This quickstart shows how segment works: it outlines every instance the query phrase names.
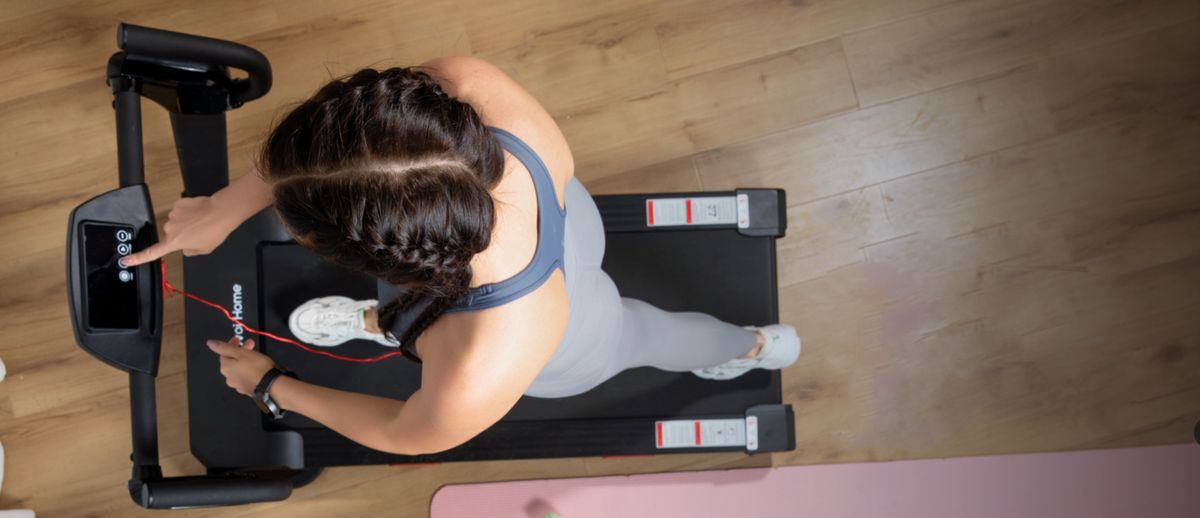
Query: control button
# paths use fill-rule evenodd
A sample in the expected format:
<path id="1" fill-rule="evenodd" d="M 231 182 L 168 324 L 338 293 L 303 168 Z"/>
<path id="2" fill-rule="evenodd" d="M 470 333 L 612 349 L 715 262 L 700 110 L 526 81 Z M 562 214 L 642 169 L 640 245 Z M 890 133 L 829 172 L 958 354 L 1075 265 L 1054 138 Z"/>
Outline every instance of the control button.
<path id="1" fill-rule="evenodd" d="M 119 280 L 123 282 L 128 282 L 132 281 L 133 277 L 133 273 L 128 270 L 121 270 L 118 274 Z"/>
<path id="2" fill-rule="evenodd" d="M 131 246 L 127 243 L 120 243 L 117 247 L 117 253 L 123 256 L 128 255 L 131 251 Z"/>
<path id="3" fill-rule="evenodd" d="M 131 237 L 131 233 L 127 230 L 121 229 L 116 232 L 116 237 L 118 241 L 122 242 L 126 242 L 130 241 Z"/>

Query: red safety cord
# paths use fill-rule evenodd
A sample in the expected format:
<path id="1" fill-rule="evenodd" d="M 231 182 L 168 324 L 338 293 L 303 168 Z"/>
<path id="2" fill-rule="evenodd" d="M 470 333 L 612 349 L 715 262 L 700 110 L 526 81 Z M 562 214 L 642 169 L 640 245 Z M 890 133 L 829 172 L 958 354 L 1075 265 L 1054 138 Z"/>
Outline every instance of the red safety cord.
<path id="1" fill-rule="evenodd" d="M 290 344 L 310 353 L 327 357 L 342 361 L 361 363 L 368 363 L 377 362 L 395 356 L 400 356 L 404 353 L 398 350 L 386 353 L 377 357 L 361 358 L 350 357 L 334 354 L 327 351 L 312 348 L 294 340 L 276 335 L 269 332 L 254 329 L 240 320 L 234 318 L 230 311 L 220 305 L 179 289 L 170 284 L 167 278 L 165 260 L 161 260 L 162 286 L 165 295 L 180 294 L 187 298 L 218 310 L 230 321 L 241 326 L 251 333 L 267 337 L 277 341 Z"/>

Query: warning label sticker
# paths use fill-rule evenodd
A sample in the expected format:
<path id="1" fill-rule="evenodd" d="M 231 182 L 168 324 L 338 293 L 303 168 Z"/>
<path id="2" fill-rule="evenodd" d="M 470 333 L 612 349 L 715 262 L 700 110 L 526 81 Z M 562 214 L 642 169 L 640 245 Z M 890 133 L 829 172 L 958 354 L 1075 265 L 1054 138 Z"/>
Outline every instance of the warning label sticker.
<path id="1" fill-rule="evenodd" d="M 704 419 L 702 420 L 682 420 L 660 421 L 656 422 L 656 448 L 696 448 L 742 446 L 747 445 L 747 428 L 745 419 Z"/>
<path id="2" fill-rule="evenodd" d="M 737 198 L 732 196 L 725 197 L 665 198 L 654 198 L 646 200 L 646 224 L 651 227 L 670 226 L 706 225 L 718 225 L 737 224 L 739 220 L 739 210 Z"/>

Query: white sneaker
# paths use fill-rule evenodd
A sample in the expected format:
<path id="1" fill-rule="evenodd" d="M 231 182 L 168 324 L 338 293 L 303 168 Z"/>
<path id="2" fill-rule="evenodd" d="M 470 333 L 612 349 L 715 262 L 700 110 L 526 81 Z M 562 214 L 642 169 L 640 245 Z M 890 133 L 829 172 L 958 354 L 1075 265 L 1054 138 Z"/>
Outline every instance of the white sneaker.
<path id="1" fill-rule="evenodd" d="M 382 334 L 369 333 L 365 328 L 364 319 L 365 310 L 377 306 L 377 301 L 373 300 L 356 301 L 347 297 L 339 296 L 330 296 L 310 300 L 294 310 L 289 317 L 289 328 L 293 335 L 303 342 L 318 346 L 333 347 L 354 339 L 370 340 L 389 347 L 396 347 L 399 345 Z"/>
<path id="2" fill-rule="evenodd" d="M 763 327 L 746 327 L 747 330 L 758 332 L 762 334 L 765 340 L 762 348 L 756 357 L 748 359 L 735 359 L 717 366 L 691 371 L 698 377 L 715 380 L 726 380 L 738 377 L 755 368 L 771 370 L 781 369 L 790 365 L 796 361 L 801 351 L 801 341 L 794 327 L 784 324 L 776 324 Z"/>

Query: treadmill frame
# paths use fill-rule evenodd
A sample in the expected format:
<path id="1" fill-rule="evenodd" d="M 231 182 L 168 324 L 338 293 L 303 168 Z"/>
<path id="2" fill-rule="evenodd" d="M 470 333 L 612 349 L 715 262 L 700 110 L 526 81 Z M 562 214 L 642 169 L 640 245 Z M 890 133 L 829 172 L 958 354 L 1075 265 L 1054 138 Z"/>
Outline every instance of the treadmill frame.
<path id="1" fill-rule="evenodd" d="M 295 431 L 264 431 L 261 415 L 251 401 L 224 387 L 214 356 L 203 344 L 219 329 L 239 330 L 215 311 L 185 311 L 191 452 L 207 467 L 207 475 L 164 477 L 158 461 L 155 381 L 161 344 L 161 296 L 158 261 L 135 268 L 141 317 L 138 330 L 91 329 L 85 322 L 88 308 L 83 285 L 88 265 L 82 251 L 82 225 L 97 223 L 135 228 L 134 243 L 143 246 L 157 241 L 154 215 L 144 177 L 141 125 L 141 97 L 152 100 L 169 111 L 186 196 L 207 196 L 229 184 L 225 112 L 268 93 L 272 76 L 268 59 L 250 47 L 214 39 L 124 24 L 118 26 L 118 47 L 124 50 L 110 57 L 107 74 L 116 113 L 120 188 L 94 197 L 73 210 L 68 223 L 66 260 L 69 304 L 77 343 L 90 354 L 130 375 L 133 467 L 127 489 L 135 503 L 149 509 L 231 505 L 287 499 L 293 489 L 309 482 L 327 465 L 689 452 L 740 451 L 742 447 L 659 449 L 646 431 L 658 419 L 648 418 L 512 422 L 494 427 L 462 447 L 432 456 L 397 456 L 366 449 L 330 431 L 305 435 Z M 263 211 L 243 224 L 213 254 L 184 258 L 184 283 L 189 290 L 217 302 L 227 302 L 244 321 L 259 322 L 258 305 L 239 298 L 258 292 L 259 271 L 247 276 L 219 267 L 242 253 L 257 253 L 256 247 L 238 247 L 250 235 L 256 242 L 291 240 L 269 211 Z M 693 416 L 704 419 L 754 419 L 759 425 L 757 452 L 794 450 L 794 421 L 791 406 L 773 403 L 749 408 L 744 415 Z M 750 215 L 757 221 L 748 232 L 767 232 L 757 235 L 782 236 L 786 226 L 783 191 L 761 188 L 736 193 L 773 200 L 771 210 Z M 644 197 L 597 197 L 598 205 L 609 205 L 604 225 L 634 224 Z M 196 408 L 220 408 L 220 419 L 196 419 Z M 320 452 L 344 451 L 346 443 L 358 448 L 332 462 Z M 220 444 L 236 444 L 249 455 L 230 457 Z M 246 79 L 230 79 L 228 67 L 248 71 Z"/>

